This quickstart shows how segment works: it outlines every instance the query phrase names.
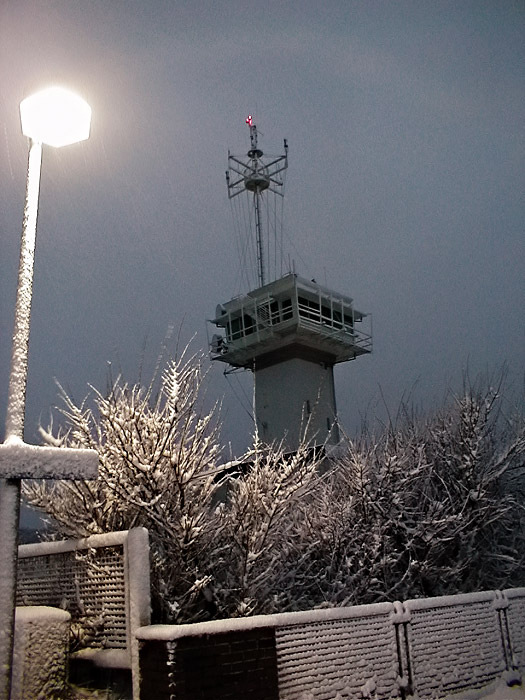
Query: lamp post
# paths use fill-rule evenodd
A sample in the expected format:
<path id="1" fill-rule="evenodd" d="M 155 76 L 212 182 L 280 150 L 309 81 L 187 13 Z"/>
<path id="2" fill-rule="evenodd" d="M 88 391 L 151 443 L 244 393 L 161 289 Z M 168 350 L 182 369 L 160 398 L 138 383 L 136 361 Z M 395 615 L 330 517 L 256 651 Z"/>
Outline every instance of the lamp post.
<path id="1" fill-rule="evenodd" d="M 4 444 L 0 448 L 0 699 L 9 698 L 15 609 L 18 532 L 22 478 L 96 478 L 98 459 L 92 450 L 68 450 L 68 464 L 64 466 L 64 450 L 60 450 L 60 457 L 57 449 L 27 445 L 23 441 L 25 411 L 33 273 L 42 151 L 43 144 L 59 147 L 88 139 L 90 127 L 91 109 L 80 97 L 62 88 L 52 86 L 25 99 L 20 106 L 22 133 L 29 138 L 29 148 L 26 193 L 22 232 L 9 385 Z"/>

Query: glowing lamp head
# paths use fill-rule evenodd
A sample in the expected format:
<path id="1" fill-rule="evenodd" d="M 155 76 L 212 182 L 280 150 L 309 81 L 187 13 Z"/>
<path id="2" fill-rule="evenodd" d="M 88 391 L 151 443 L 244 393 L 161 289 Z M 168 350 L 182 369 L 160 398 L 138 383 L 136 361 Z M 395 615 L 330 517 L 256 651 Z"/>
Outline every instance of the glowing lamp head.
<path id="1" fill-rule="evenodd" d="M 87 103 L 77 95 L 61 87 L 50 87 L 34 94 L 23 100 L 20 105 L 21 124 L 23 134 L 34 141 L 56 147 L 60 147 L 84 140 L 89 137 L 91 117 L 91 109 Z"/>

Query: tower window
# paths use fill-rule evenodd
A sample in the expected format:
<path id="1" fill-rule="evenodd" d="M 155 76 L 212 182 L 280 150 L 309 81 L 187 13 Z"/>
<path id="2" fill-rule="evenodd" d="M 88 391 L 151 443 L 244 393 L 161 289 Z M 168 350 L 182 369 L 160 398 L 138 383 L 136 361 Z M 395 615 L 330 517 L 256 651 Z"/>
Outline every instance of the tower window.
<path id="1" fill-rule="evenodd" d="M 274 324 L 278 324 L 280 322 L 279 315 L 279 305 L 278 301 L 275 300 L 270 303 L 270 323 Z"/>
<path id="2" fill-rule="evenodd" d="M 290 299 L 283 299 L 281 303 L 282 313 L 282 319 L 285 320 L 291 319 L 293 317 L 292 300 Z"/>

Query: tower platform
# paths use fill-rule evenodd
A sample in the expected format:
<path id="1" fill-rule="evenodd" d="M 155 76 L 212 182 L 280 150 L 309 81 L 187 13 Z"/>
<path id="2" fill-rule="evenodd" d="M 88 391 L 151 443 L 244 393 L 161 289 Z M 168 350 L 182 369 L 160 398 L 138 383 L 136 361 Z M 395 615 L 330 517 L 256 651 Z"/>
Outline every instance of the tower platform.
<path id="1" fill-rule="evenodd" d="M 372 350 L 372 335 L 355 327 L 368 316 L 354 309 L 352 299 L 292 273 L 217 307 L 216 317 L 210 322 L 224 332 L 213 336 L 211 343 L 211 359 L 224 362 L 235 368 L 261 369 L 294 358 L 332 366 L 337 363 L 351 360 Z"/>

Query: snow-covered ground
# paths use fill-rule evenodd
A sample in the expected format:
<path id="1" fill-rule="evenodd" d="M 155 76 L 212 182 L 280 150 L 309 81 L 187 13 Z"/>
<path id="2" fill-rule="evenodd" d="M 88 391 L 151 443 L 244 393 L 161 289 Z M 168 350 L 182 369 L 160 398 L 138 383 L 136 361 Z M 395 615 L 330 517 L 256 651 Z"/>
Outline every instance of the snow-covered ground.
<path id="1" fill-rule="evenodd" d="M 496 684 L 491 684 L 489 687 L 475 691 L 468 691 L 463 693 L 450 696 L 444 700 L 525 700 L 525 689 L 522 685 L 509 687 L 504 682 Z"/>
<path id="2" fill-rule="evenodd" d="M 500 686 L 489 695 L 482 696 L 484 700 L 519 700 L 525 698 L 525 691 L 523 686 L 516 687 L 518 686 L 511 687 L 505 686 Z"/>

